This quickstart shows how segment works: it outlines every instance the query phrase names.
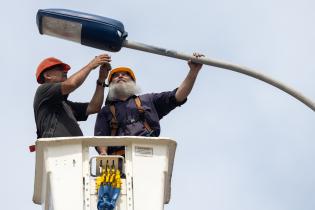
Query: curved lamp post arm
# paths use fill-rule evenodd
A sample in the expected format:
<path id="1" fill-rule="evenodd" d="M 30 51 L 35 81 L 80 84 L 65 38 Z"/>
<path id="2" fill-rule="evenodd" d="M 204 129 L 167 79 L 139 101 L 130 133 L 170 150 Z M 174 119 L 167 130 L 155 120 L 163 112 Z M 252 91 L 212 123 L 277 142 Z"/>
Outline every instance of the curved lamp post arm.
<path id="1" fill-rule="evenodd" d="M 186 60 L 190 60 L 207 65 L 230 70 L 250 76 L 272 85 L 289 94 L 306 105 L 314 111 L 315 111 L 315 104 L 309 99 L 304 96 L 300 93 L 279 82 L 268 77 L 251 69 L 232 64 L 204 58 L 198 58 L 171 50 L 169 50 L 136 42 L 126 40 L 128 33 L 125 31 L 124 26 L 120 21 L 96 15 L 69 10 L 63 9 L 47 9 L 45 10 L 39 10 L 36 17 L 38 28 L 40 33 L 80 43 L 87 46 L 113 52 L 118 52 L 123 47 L 129 48 L 179 59 Z"/>
<path id="2" fill-rule="evenodd" d="M 307 98 L 303 95 L 297 91 L 280 82 L 275 80 L 256 71 L 252 69 L 245 67 L 220 61 L 210 59 L 206 58 L 199 58 L 197 59 L 193 56 L 171 50 L 169 50 L 141 43 L 132 41 L 124 40 L 123 45 L 124 47 L 128 48 L 147 52 L 183 60 L 191 60 L 195 62 L 200 63 L 207 65 L 225 69 L 233 71 L 244 74 L 257 79 L 265 82 L 289 94 L 298 100 L 303 103 L 314 111 L 315 111 L 315 106 L 314 102 Z"/>

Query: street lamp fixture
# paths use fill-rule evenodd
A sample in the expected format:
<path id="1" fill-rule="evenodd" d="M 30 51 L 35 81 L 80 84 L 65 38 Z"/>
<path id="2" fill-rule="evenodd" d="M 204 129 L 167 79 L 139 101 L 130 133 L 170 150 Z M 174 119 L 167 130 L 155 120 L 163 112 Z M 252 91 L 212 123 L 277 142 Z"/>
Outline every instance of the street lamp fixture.
<path id="1" fill-rule="evenodd" d="M 179 59 L 186 60 L 190 60 L 199 63 L 229 70 L 247 75 L 265 82 L 276 87 L 292 96 L 303 103 L 314 111 L 315 111 L 315 103 L 295 90 L 280 82 L 266 76 L 252 69 L 242 66 L 206 58 L 196 58 L 190 55 L 145 44 L 126 40 L 127 34 L 122 23 L 119 21 L 104 17 L 86 13 L 63 9 L 46 9 L 44 10 L 38 10 L 37 17 L 37 23 L 40 34 L 44 34 L 80 43 L 87 46 L 113 52 L 118 52 L 123 47 L 129 48 Z"/>
<path id="2" fill-rule="evenodd" d="M 61 9 L 48 9 L 46 10 L 39 10 L 37 14 L 37 22 L 38 28 L 40 33 L 79 43 L 91 47 L 113 52 L 116 52 L 120 50 L 123 42 L 127 36 L 127 33 L 124 29 L 123 24 L 119 21 L 104 17 L 89 14 L 80 12 L 80 13 L 69 10 Z"/>

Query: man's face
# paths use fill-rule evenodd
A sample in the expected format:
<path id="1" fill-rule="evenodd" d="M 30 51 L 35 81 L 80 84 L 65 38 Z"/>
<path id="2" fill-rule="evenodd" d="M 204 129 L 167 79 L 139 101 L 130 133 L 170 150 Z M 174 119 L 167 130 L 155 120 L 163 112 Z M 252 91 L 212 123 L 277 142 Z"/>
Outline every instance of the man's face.
<path id="1" fill-rule="evenodd" d="M 56 83 L 57 82 L 64 82 L 67 78 L 67 71 L 64 71 L 64 69 L 60 67 L 57 67 L 53 68 L 45 72 L 44 71 L 44 76 L 47 81 Z"/>
<path id="2" fill-rule="evenodd" d="M 112 81 L 109 85 L 108 99 L 110 100 L 114 100 L 118 99 L 121 100 L 125 100 L 131 96 L 140 93 L 140 89 L 132 79 L 133 78 L 129 78 L 127 79 L 123 79 Z"/>
<path id="3" fill-rule="evenodd" d="M 126 72 L 117 72 L 113 74 L 112 77 L 111 83 L 117 84 L 118 83 L 122 83 L 120 82 L 125 83 L 131 81 L 132 79 L 128 73 Z"/>

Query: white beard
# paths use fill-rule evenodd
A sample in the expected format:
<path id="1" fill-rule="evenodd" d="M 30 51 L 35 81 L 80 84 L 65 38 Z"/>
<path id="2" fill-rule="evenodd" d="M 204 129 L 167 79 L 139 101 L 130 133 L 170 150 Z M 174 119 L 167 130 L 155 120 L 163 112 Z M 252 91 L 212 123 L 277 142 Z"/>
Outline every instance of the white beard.
<path id="1" fill-rule="evenodd" d="M 134 81 L 127 81 L 129 82 L 114 83 L 110 83 L 109 88 L 108 99 L 112 101 L 113 100 L 124 98 L 128 98 L 129 97 L 137 94 L 140 93 L 140 89 L 136 84 Z"/>

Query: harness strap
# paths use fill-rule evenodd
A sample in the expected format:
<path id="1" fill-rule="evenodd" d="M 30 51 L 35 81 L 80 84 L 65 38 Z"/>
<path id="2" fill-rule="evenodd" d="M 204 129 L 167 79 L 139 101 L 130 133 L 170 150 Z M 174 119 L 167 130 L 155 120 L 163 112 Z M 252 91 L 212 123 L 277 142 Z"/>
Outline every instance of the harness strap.
<path id="1" fill-rule="evenodd" d="M 118 121 L 116 117 L 116 114 L 115 107 L 113 104 L 109 107 L 112 114 L 112 118 L 110 123 L 111 131 L 111 136 L 116 136 L 116 135 L 118 128 Z M 140 114 L 144 114 L 145 112 L 144 108 L 142 107 L 140 98 L 138 96 L 134 99 L 135 101 L 135 102 L 137 109 Z M 147 119 L 144 119 L 143 124 L 146 130 L 150 133 L 154 132 L 153 131 L 150 126 L 146 120 Z"/>
<path id="2" fill-rule="evenodd" d="M 143 108 L 141 104 L 141 101 L 139 97 L 137 96 L 135 99 L 135 103 L 137 108 L 139 112 L 139 113 L 144 114 L 145 110 Z M 147 122 L 145 118 L 143 123 L 144 125 L 144 126 L 147 130 L 150 134 L 152 131 L 153 131 L 150 126 Z"/>
<path id="3" fill-rule="evenodd" d="M 110 107 L 109 107 L 112 114 L 112 118 L 110 123 L 111 131 L 111 136 L 116 136 L 116 135 L 118 128 L 118 121 L 116 117 L 115 107 L 114 105 L 110 105 Z"/>

